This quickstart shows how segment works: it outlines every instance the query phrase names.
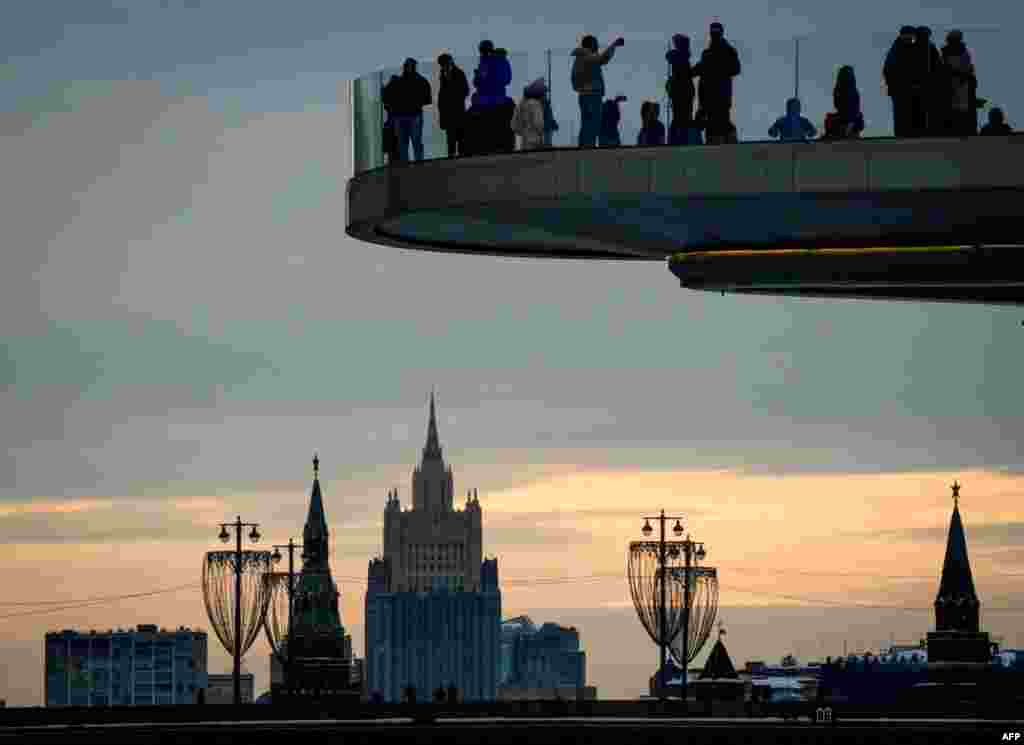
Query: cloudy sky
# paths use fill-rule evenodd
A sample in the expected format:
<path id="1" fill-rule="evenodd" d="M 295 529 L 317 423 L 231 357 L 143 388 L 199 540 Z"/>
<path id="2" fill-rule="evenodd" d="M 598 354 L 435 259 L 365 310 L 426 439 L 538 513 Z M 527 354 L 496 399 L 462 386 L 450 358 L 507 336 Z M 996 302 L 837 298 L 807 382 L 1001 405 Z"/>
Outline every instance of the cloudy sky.
<path id="1" fill-rule="evenodd" d="M 927 629 L 941 561 L 953 478 L 964 484 L 962 506 L 986 627 L 1022 647 L 1024 540 L 1020 311 L 1001 308 L 723 297 L 685 292 L 664 266 L 515 260 L 419 254 L 361 244 L 345 237 L 344 188 L 352 163 L 343 81 L 414 56 L 428 59 L 444 48 L 471 51 L 485 35 L 541 60 L 545 47 L 567 48 L 585 31 L 640 40 L 656 51 L 671 27 L 699 37 L 715 15 L 749 52 L 749 105 L 736 103 L 742 133 L 755 133 L 778 97 L 752 95 L 786 38 L 808 33 L 821 50 L 836 36 L 876 45 L 902 23 L 1009 29 L 1020 19 L 1002 2 L 983 0 L 952 9 L 896 0 L 871 19 L 861 5 L 795 7 L 772 12 L 739 0 L 688 7 L 688 14 L 608 3 L 518 3 L 514 9 L 456 3 L 370 5 L 354 15 L 335 2 L 272 3 L 259 0 L 24 1 L 0 30 L 0 554 L 10 580 L 0 610 L 0 697 L 15 705 L 40 704 L 44 631 L 154 623 L 209 627 L 198 588 L 203 552 L 216 547 L 217 523 L 241 515 L 275 543 L 302 534 L 313 448 L 319 450 L 345 621 L 361 654 L 363 583 L 367 560 L 379 550 L 385 494 L 394 487 L 408 503 L 411 472 L 424 442 L 428 391 L 437 388 L 441 437 L 460 492 L 476 487 L 483 507 L 485 552 L 500 556 L 504 613 L 578 624 L 601 696 L 635 696 L 643 689 L 656 657 L 632 611 L 623 574 L 628 541 L 640 539 L 641 516 L 662 509 L 684 514 L 721 574 L 723 614 L 735 660 L 837 653 L 842 647 L 919 638 Z M 803 82 L 802 96 L 827 101 L 833 60 Z M 173 592 L 64 610 L 60 602 L 176 588 Z M 267 646 L 261 638 L 248 660 L 260 690 L 267 688 Z M 228 670 L 228 657 L 211 642 L 210 671 Z"/>

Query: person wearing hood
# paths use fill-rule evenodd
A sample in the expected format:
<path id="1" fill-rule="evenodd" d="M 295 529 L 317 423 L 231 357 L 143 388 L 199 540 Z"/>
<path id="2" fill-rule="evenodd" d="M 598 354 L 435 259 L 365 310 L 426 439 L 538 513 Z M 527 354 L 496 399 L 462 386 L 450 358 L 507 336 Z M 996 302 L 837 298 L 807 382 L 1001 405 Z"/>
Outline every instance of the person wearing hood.
<path id="1" fill-rule="evenodd" d="M 641 106 L 641 118 L 642 126 L 637 138 L 637 146 L 644 146 L 661 145 L 665 144 L 665 127 L 660 121 L 660 106 L 654 101 L 644 101 Z"/>
<path id="2" fill-rule="evenodd" d="M 506 55 L 501 55 L 491 40 L 484 40 L 479 45 L 480 59 L 473 78 L 474 93 L 471 98 L 471 106 L 467 114 L 467 153 L 477 155 L 490 153 L 508 149 L 508 141 L 511 137 L 514 150 L 514 138 L 510 125 L 515 106 L 514 101 L 506 95 L 505 89 L 511 80 L 511 69 Z"/>
<path id="3" fill-rule="evenodd" d="M 619 130 L 621 119 L 620 103 L 627 101 L 627 96 L 620 95 L 612 99 L 606 100 L 603 104 L 601 126 L 599 137 L 599 145 L 604 147 L 621 145 L 621 138 Z"/>
<path id="4" fill-rule="evenodd" d="M 495 115 L 497 120 L 496 125 L 498 132 L 498 150 L 505 152 L 514 152 L 516 144 L 516 135 L 512 127 L 512 121 L 515 114 L 516 106 L 515 101 L 505 94 L 505 87 L 511 83 L 511 67 L 508 58 L 508 51 L 504 48 L 496 48 L 493 53 L 497 60 L 498 78 L 500 82 L 500 101 L 497 105 Z"/>
<path id="5" fill-rule="evenodd" d="M 883 67 L 883 76 L 893 109 L 894 133 L 896 137 L 910 137 L 914 135 L 914 87 L 919 77 L 917 73 L 919 63 L 916 46 L 916 29 L 912 26 L 906 25 L 901 28 L 898 36 L 887 54 Z"/>
<path id="6" fill-rule="evenodd" d="M 439 127 L 446 132 L 448 156 L 452 157 L 458 154 L 465 154 L 464 130 L 465 124 L 465 103 L 469 93 L 468 81 L 464 72 L 454 64 L 451 54 L 444 53 L 437 58 L 440 71 L 440 86 L 438 95 Z"/>
<path id="7" fill-rule="evenodd" d="M 741 74 L 741 65 L 737 51 L 724 37 L 724 28 L 721 23 L 715 22 L 710 25 L 710 42 L 708 48 L 703 51 L 700 61 L 693 67 L 692 74 L 700 77 L 698 92 L 699 105 L 706 119 L 705 128 L 709 140 L 727 139 L 732 128 L 730 124 L 733 88 L 732 78 Z"/>
<path id="8" fill-rule="evenodd" d="M 980 134 L 986 136 L 1010 135 L 1013 131 L 1012 128 L 1005 120 L 1005 116 L 1003 110 L 998 107 L 993 107 L 988 114 L 988 123 L 981 128 Z"/>
<path id="9" fill-rule="evenodd" d="M 624 46 L 624 39 L 620 37 L 610 46 L 600 52 L 597 38 L 589 34 L 581 40 L 580 46 L 571 53 L 574 59 L 571 74 L 571 83 L 579 98 L 581 121 L 578 145 L 582 147 L 594 147 L 601 131 L 602 115 L 602 102 L 605 91 L 602 67 L 612 59 L 616 48 Z"/>
<path id="10" fill-rule="evenodd" d="M 547 92 L 546 84 L 543 78 L 539 78 L 524 88 L 522 98 L 516 109 L 513 121 L 512 129 L 520 139 L 520 149 L 525 151 L 538 149 L 544 146 L 545 131 L 544 110 L 544 102 Z"/>
<path id="11" fill-rule="evenodd" d="M 769 130 L 769 136 L 778 138 L 782 142 L 805 142 L 816 136 L 816 129 L 810 121 L 801 115 L 801 104 L 798 98 L 789 98 L 786 104 L 787 111 L 786 115 L 777 119 Z"/>
<path id="12" fill-rule="evenodd" d="M 954 30 L 947 34 L 946 43 L 941 52 L 942 61 L 945 66 L 947 79 L 949 87 L 945 93 L 949 101 L 947 131 L 952 136 L 968 136 L 977 134 L 977 107 L 975 70 L 970 52 L 964 44 L 962 32 Z"/>
<path id="13" fill-rule="evenodd" d="M 696 92 L 693 80 L 694 74 L 691 62 L 691 50 L 689 36 L 677 33 L 673 37 L 673 48 L 665 54 L 671 70 L 667 90 L 672 105 L 671 120 L 669 131 L 669 144 L 685 144 L 688 139 L 688 132 L 693 126 L 693 106 Z"/>

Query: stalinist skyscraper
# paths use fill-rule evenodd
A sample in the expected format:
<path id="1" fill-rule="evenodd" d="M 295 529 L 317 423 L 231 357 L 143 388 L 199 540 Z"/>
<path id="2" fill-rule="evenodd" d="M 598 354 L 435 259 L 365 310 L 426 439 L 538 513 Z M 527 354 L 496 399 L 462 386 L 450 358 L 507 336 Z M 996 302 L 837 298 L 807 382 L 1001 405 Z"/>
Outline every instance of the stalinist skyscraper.
<path id="1" fill-rule="evenodd" d="M 491 700 L 495 697 L 500 639 L 500 598 L 496 559 L 482 559 L 482 514 L 476 491 L 468 492 L 464 509 L 454 509 L 454 481 L 451 468 L 445 463 L 438 433 L 435 400 L 431 394 L 426 440 L 420 464 L 412 474 L 412 509 L 402 510 L 397 489 L 387 492 L 383 533 L 384 555 L 370 562 L 366 603 L 366 668 L 367 692 L 382 696 L 385 701 L 399 701 L 408 686 L 415 686 L 419 700 L 430 697 L 435 689 L 454 686 L 463 700 Z"/>

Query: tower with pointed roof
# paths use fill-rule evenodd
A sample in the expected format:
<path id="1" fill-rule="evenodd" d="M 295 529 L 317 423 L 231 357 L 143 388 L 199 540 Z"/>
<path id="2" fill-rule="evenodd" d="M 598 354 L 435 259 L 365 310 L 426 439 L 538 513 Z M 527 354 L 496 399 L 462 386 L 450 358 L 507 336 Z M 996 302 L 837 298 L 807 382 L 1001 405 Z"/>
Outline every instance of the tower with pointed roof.
<path id="1" fill-rule="evenodd" d="M 293 625 L 288 634 L 288 644 L 292 645 L 293 669 L 287 681 L 288 687 L 307 691 L 336 693 L 347 690 L 352 653 L 350 636 L 345 632 L 339 608 L 340 594 L 331 574 L 329 562 L 330 549 L 329 536 L 319 475 L 319 457 L 315 454 L 313 460 L 313 479 L 307 516 L 303 531 L 302 570 L 296 579 Z"/>
<path id="2" fill-rule="evenodd" d="M 969 560 L 965 532 L 958 504 L 961 485 L 955 481 L 952 487 L 954 506 L 949 527 L 943 565 L 935 605 L 935 631 L 927 635 L 929 667 L 956 666 L 989 663 L 991 655 L 991 647 L 988 634 L 979 630 L 980 602 L 976 593 Z"/>
<path id="3" fill-rule="evenodd" d="M 429 698 L 437 688 L 457 687 L 460 700 L 492 701 L 496 694 L 500 640 L 500 592 L 498 588 L 497 558 L 484 560 L 482 549 L 482 513 L 476 490 L 469 490 L 463 509 L 454 507 L 454 481 L 451 467 L 445 462 L 438 429 L 436 399 L 431 391 L 425 444 L 418 465 L 413 469 L 411 508 L 403 509 L 397 488 L 388 490 L 384 507 L 383 555 L 369 563 L 365 613 L 367 690 L 390 702 L 400 701 L 408 685 L 416 688 L 418 698 Z"/>
<path id="4" fill-rule="evenodd" d="M 383 540 L 384 546 L 383 559 L 389 567 L 388 589 L 392 591 L 428 591 L 439 589 L 477 591 L 481 586 L 482 546 L 482 514 L 476 490 L 468 491 L 464 509 L 454 508 L 454 481 L 451 467 L 445 462 L 438 430 L 435 394 L 430 394 L 426 441 L 419 465 L 414 468 L 412 476 L 412 509 L 403 510 L 397 489 L 388 490 L 385 506 Z"/>

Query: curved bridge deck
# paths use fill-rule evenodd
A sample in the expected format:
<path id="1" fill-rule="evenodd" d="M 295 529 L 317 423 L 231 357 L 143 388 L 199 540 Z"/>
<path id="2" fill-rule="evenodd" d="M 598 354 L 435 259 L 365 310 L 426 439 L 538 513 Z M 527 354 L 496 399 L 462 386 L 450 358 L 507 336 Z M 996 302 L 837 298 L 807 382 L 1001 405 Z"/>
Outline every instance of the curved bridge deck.
<path id="1" fill-rule="evenodd" d="M 869 295 L 887 296 L 884 286 L 899 287 L 888 296 L 1018 302 L 1024 295 L 1024 275 L 1016 258 L 1024 227 L 1024 135 L 956 139 L 887 139 L 789 144 L 756 143 L 716 146 L 544 150 L 403 164 L 359 174 L 348 183 L 348 234 L 363 241 L 406 248 L 503 256 L 673 261 L 669 264 L 684 286 L 714 290 L 848 294 L 859 286 Z M 940 247 L 946 251 L 881 252 L 876 249 Z M 846 253 L 819 253 L 821 249 L 846 249 Z M 958 281 L 961 290 L 943 292 Z"/>

